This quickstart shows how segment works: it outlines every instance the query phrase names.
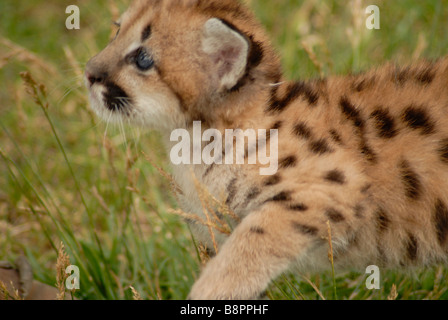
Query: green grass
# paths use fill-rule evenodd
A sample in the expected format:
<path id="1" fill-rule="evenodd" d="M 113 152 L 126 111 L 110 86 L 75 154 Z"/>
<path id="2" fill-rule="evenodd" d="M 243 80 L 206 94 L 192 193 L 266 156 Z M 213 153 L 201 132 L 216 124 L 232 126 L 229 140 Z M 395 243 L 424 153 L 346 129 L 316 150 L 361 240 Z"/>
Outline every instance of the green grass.
<path id="1" fill-rule="evenodd" d="M 55 265 L 59 243 L 63 241 L 72 262 L 81 268 L 81 289 L 76 296 L 82 299 L 132 299 L 131 285 L 145 299 L 184 299 L 199 272 L 199 259 L 190 233 L 179 217 L 168 212 L 177 205 L 169 190 L 169 184 L 144 157 L 142 151 L 151 156 L 156 164 L 168 170 L 164 152 L 155 133 L 139 132 L 132 128 L 108 127 L 94 117 L 88 106 L 87 95 L 81 80 L 84 64 L 108 42 L 114 13 L 109 3 L 115 3 L 119 12 L 127 7 L 125 1 L 84 1 L 79 4 L 81 11 L 81 31 L 68 31 L 65 27 L 65 9 L 71 1 L 23 1 L 1 0 L 0 5 L 0 80 L 2 84 L 0 91 L 0 259 L 11 260 L 24 253 L 32 263 L 37 279 L 52 285 L 56 282 Z M 313 78 L 325 75 L 355 72 L 379 65 L 389 60 L 404 64 L 420 57 L 433 58 L 447 54 L 448 1 L 361 1 L 361 14 L 353 15 L 353 1 L 321 0 L 251 0 L 250 4 L 266 27 L 282 57 L 285 71 L 289 78 Z M 327 299 L 386 299 L 393 285 L 397 285 L 398 299 L 448 299 L 448 269 L 437 267 L 406 273 L 398 271 L 381 273 L 381 290 L 367 290 L 365 286 L 366 275 L 358 273 L 345 273 L 297 276 L 287 274 L 281 277 L 271 286 L 268 295 L 275 299 L 319 299 L 321 295 Z M 364 7 L 375 3 L 381 8 L 381 30 L 368 31 L 364 26 Z M 19 72 L 29 71 L 39 84 L 45 84 L 46 92 L 36 91 L 40 100 L 36 102 L 27 92 Z M 321 66 L 317 68 L 301 43 L 311 48 Z"/>

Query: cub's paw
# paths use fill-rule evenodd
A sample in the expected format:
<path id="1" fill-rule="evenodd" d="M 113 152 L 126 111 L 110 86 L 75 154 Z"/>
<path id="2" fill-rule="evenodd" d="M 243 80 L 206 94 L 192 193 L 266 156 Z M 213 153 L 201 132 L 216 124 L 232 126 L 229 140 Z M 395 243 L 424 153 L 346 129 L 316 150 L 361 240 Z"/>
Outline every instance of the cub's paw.
<path id="1" fill-rule="evenodd" d="M 217 268 L 213 268 L 213 266 L 207 266 L 202 275 L 194 285 L 188 297 L 189 300 L 248 300 L 257 299 L 261 293 L 259 287 L 252 281 L 246 277 L 240 278 L 238 273 L 233 273 Z"/>

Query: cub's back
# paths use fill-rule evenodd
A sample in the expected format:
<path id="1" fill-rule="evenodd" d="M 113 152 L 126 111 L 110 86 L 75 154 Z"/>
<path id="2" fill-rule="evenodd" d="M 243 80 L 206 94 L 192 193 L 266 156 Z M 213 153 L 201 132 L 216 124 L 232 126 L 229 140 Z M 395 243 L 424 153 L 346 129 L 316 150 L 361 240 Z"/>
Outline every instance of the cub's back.
<path id="1" fill-rule="evenodd" d="M 375 243 L 380 251 L 390 252 L 382 257 L 386 266 L 404 264 L 403 255 L 413 262 L 431 263 L 445 258 L 447 248 L 448 214 L 448 58 L 433 62 L 419 62 L 409 67 L 401 68 L 391 64 L 363 74 L 306 82 L 294 82 L 273 89 L 267 113 L 284 124 L 279 136 L 284 138 L 279 143 L 280 164 L 294 155 L 296 164 L 289 173 L 279 171 L 296 189 L 313 182 L 322 185 L 321 190 L 335 193 L 341 202 L 363 202 L 367 204 L 362 211 L 371 230 L 364 235 L 365 241 Z M 366 195 L 367 200 L 362 201 L 359 193 Z"/>

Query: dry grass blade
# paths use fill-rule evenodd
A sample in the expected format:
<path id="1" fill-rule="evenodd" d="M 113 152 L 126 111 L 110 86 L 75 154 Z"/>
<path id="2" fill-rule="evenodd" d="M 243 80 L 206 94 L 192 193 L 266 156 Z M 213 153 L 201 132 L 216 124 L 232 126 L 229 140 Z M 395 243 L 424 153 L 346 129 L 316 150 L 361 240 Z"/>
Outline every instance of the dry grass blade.
<path id="1" fill-rule="evenodd" d="M 206 188 L 199 182 L 195 175 L 193 171 L 190 171 L 202 206 L 203 212 L 207 220 L 207 225 L 212 241 L 214 249 L 216 254 L 218 254 L 218 247 L 213 229 L 218 230 L 223 228 L 225 234 L 231 234 L 231 229 L 229 225 L 220 219 L 215 211 L 211 206 L 210 201 L 213 198 Z M 211 217 L 211 216 L 213 216 L 214 222 Z"/>
<path id="2" fill-rule="evenodd" d="M 328 221 L 327 220 L 328 239 L 329 246 L 328 257 L 331 264 L 332 270 L 333 287 L 334 299 L 337 299 L 336 280 L 335 279 L 334 258 L 332 242 L 332 236 L 330 222 Z"/>
<path id="3" fill-rule="evenodd" d="M 57 296 L 57 300 L 65 300 L 65 282 L 67 278 L 66 269 L 70 264 L 69 256 L 66 253 L 64 248 L 64 244 L 61 242 L 59 250 L 58 255 L 56 266 L 56 285 L 58 289 L 59 292 Z"/>
<path id="4" fill-rule="evenodd" d="M 0 281 L 0 301 L 3 300 L 23 300 L 19 293 L 19 290 L 15 288 L 13 283 L 12 280 L 10 284 L 10 288 L 8 291 L 8 288 L 4 282 Z M 12 295 L 11 293 L 12 291 Z"/>
<path id="5" fill-rule="evenodd" d="M 15 43 L 8 39 L 4 37 L 0 37 L 0 44 L 8 48 L 11 51 L 4 57 L 2 57 L 2 61 L 0 64 L 0 68 L 5 64 L 11 59 L 14 58 L 19 61 L 36 65 L 39 69 L 44 70 L 51 75 L 55 75 L 58 74 L 57 69 L 53 66 L 39 57 L 35 54 Z"/>
<path id="6" fill-rule="evenodd" d="M 322 293 L 312 281 L 308 278 L 303 275 L 300 276 L 312 287 L 322 300 L 326 300 Z"/>
<path id="7" fill-rule="evenodd" d="M 240 218 L 233 212 L 225 202 L 225 200 L 220 200 L 216 198 L 210 193 L 206 187 L 199 182 L 193 173 L 192 173 L 195 184 L 196 189 L 197 189 L 200 200 L 203 202 L 210 213 L 220 224 L 230 229 L 230 225 L 226 222 L 221 219 L 223 218 L 218 217 L 217 212 L 219 212 L 222 217 L 229 217 L 236 222 L 240 222 Z"/>
<path id="8" fill-rule="evenodd" d="M 173 177 L 162 168 L 156 165 L 152 158 L 143 152 L 142 153 L 147 161 L 169 182 L 173 193 L 176 198 L 178 194 L 182 194 L 182 191 L 179 186 L 176 182 Z"/>
<path id="9" fill-rule="evenodd" d="M 141 296 L 138 292 L 134 287 L 130 286 L 130 288 L 133 294 L 133 300 L 138 301 L 139 301 L 143 300 Z"/>
<path id="10" fill-rule="evenodd" d="M 202 209 L 205 219 L 202 218 L 196 214 L 187 213 L 179 209 L 177 210 L 170 210 L 168 211 L 180 216 L 188 220 L 193 221 L 207 227 L 212 241 L 215 252 L 216 254 L 218 251 L 218 247 L 216 241 L 214 230 L 226 235 L 230 235 L 232 231 L 231 226 L 227 221 L 224 221 L 225 217 L 229 217 L 235 221 L 239 221 L 239 219 L 228 207 L 224 202 L 218 200 L 210 194 L 208 190 L 199 182 L 193 172 L 191 172 L 193 181 L 200 201 L 202 206 Z"/>
<path id="11" fill-rule="evenodd" d="M 31 96 L 35 103 L 41 107 L 45 110 L 48 110 L 49 106 L 47 101 L 46 103 L 47 96 L 47 92 L 46 87 L 42 84 L 38 84 L 29 72 L 25 71 L 27 72 L 21 72 L 20 75 L 21 77 L 25 83 L 27 93 Z"/>
<path id="12" fill-rule="evenodd" d="M 396 300 L 398 296 L 397 289 L 395 284 L 393 284 L 391 290 L 391 291 L 387 299 L 390 300 Z"/>
<path id="13" fill-rule="evenodd" d="M 97 186 L 93 186 L 91 190 L 92 190 L 92 196 L 98 200 L 98 202 L 105 212 L 109 213 L 110 214 L 111 212 L 104 199 L 99 193 L 97 188 L 95 187 Z"/>
<path id="14" fill-rule="evenodd" d="M 192 171 L 192 176 L 199 199 L 200 200 L 205 218 L 205 220 L 197 215 L 185 212 L 182 210 L 168 210 L 169 212 L 191 221 L 198 223 L 208 228 L 211 237 L 215 252 L 218 252 L 218 248 L 213 230 L 215 230 L 228 236 L 232 231 L 229 223 L 223 220 L 223 217 L 229 217 L 236 221 L 240 221 L 239 217 L 228 208 L 224 201 L 220 201 L 211 195 L 208 191 L 197 179 Z M 153 167 L 157 169 L 162 176 L 168 180 L 172 188 L 172 190 L 176 198 L 183 193 L 179 186 L 171 175 L 163 169 L 155 164 L 151 157 L 142 152 L 145 158 Z"/>
<path id="15" fill-rule="evenodd" d="M 309 58 L 313 64 L 317 69 L 321 77 L 324 77 L 325 75 L 324 71 L 323 70 L 323 65 L 318 59 L 312 48 L 309 44 L 304 41 L 302 41 L 302 45 Z"/>
<path id="16" fill-rule="evenodd" d="M 74 54 L 72 50 L 68 46 L 64 46 L 64 52 L 67 59 L 76 76 L 77 82 L 77 84 L 80 88 L 83 84 L 83 83 L 82 79 L 84 78 L 84 73 L 77 60 L 76 59 Z"/>
<path id="17" fill-rule="evenodd" d="M 191 213 L 187 213 L 180 209 L 175 210 L 173 209 L 168 209 L 168 212 L 179 216 L 187 220 L 192 221 L 193 221 L 208 228 L 211 228 L 223 234 L 229 235 L 230 233 L 229 229 L 227 228 L 223 228 L 219 225 L 215 223 L 212 221 L 208 221 L 203 219 L 197 215 Z"/>
<path id="18" fill-rule="evenodd" d="M 211 258 L 211 257 L 208 250 L 207 249 L 204 245 L 200 244 L 198 247 L 199 255 L 202 266 L 205 266 L 207 263 Z"/>
<path id="19" fill-rule="evenodd" d="M 0 282 L 0 300 L 8 300 L 10 299 L 10 295 L 8 290 L 7 289 L 6 285 L 1 281 Z"/>

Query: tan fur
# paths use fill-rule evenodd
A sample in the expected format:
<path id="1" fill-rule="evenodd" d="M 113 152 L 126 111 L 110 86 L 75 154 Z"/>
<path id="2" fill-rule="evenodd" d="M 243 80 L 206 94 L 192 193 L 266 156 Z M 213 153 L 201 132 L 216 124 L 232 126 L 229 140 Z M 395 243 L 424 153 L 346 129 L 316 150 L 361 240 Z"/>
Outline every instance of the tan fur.
<path id="1" fill-rule="evenodd" d="M 202 120 L 203 129 L 265 129 L 278 128 L 280 169 L 275 176 L 260 176 L 260 165 L 173 165 L 173 174 L 182 191 L 180 204 L 184 211 L 203 217 L 203 210 L 191 173 L 217 198 L 227 193 L 227 204 L 241 219 L 233 221 L 234 232 L 228 237 L 216 232 L 219 249 L 217 256 L 210 261 L 190 293 L 191 299 L 245 299 L 258 297 L 273 279 L 291 267 L 302 271 L 329 269 L 326 221 L 330 220 L 336 268 L 365 268 L 372 263 L 382 267 L 415 266 L 446 262 L 448 245 L 448 58 L 434 62 L 421 62 L 408 68 L 401 68 L 391 64 L 363 74 L 304 82 L 290 82 L 283 79 L 278 58 L 273 51 L 265 34 L 250 12 L 235 0 L 140 0 L 135 2 L 122 18 L 120 34 L 104 51 L 90 61 L 87 67 L 87 77 L 107 72 L 107 79 L 123 89 L 131 99 L 119 111 L 108 111 L 100 98 L 106 80 L 89 83 L 93 108 L 103 117 L 127 119 L 136 124 L 161 130 L 168 150 L 173 145 L 169 141 L 170 131 L 179 128 L 191 129 L 193 120 Z M 246 73 L 232 90 L 222 87 L 217 65 L 203 49 L 204 27 L 211 18 L 220 18 L 246 37 L 251 49 L 247 61 Z M 155 68 L 144 72 L 137 70 L 134 64 L 124 61 L 124 57 L 140 45 L 150 50 L 155 62 Z M 208 229 L 192 222 L 192 228 L 201 242 L 213 248 Z M 142 29 L 151 24 L 151 36 L 141 44 Z"/>

